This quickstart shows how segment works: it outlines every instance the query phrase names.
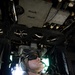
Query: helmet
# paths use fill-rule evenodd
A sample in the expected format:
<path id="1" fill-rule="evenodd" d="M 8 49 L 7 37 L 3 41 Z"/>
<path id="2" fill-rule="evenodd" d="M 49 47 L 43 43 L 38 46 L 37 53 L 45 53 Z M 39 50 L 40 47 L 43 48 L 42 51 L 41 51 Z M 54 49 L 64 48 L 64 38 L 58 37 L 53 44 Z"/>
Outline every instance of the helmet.
<path id="1" fill-rule="evenodd" d="M 19 52 L 18 52 L 20 57 L 19 58 L 19 63 L 23 70 L 27 71 L 31 71 L 35 73 L 34 71 L 30 69 L 28 64 L 28 60 L 32 60 L 38 58 L 36 57 L 40 57 L 40 58 L 45 54 L 47 50 L 45 48 L 41 49 L 37 49 L 37 46 L 36 48 L 31 46 L 21 45 L 19 47 Z"/>
<path id="2" fill-rule="evenodd" d="M 42 58 L 41 57 L 48 51 L 44 48 L 40 49 L 38 49 L 34 47 L 24 45 L 20 45 L 19 48 L 19 52 L 18 52 L 20 57 L 27 58 L 29 59 L 27 60 L 32 60 L 37 58 L 38 57 Z"/>

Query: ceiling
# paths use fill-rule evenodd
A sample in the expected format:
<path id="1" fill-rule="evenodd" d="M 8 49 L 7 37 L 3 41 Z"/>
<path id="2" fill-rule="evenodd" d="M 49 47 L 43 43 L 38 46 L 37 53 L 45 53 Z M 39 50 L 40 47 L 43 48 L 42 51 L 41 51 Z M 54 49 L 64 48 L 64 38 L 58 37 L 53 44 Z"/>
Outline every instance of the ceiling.
<path id="1" fill-rule="evenodd" d="M 68 50 L 74 52 L 75 52 L 74 47 L 75 49 L 75 38 L 74 40 L 75 36 L 75 0 L 10 0 L 12 1 L 6 0 L 8 1 L 1 0 L 0 3 L 0 37 L 2 38 L 6 38 L 12 40 L 13 42 L 22 44 L 25 43 L 26 45 L 26 43 L 30 44 L 29 43 L 34 41 L 35 42 L 40 44 L 40 43 L 48 46 L 53 45 L 58 45 L 63 42 L 64 42 L 67 47 Z M 33 39 L 30 39 L 31 38 Z M 20 40 L 22 41 L 19 41 Z"/>

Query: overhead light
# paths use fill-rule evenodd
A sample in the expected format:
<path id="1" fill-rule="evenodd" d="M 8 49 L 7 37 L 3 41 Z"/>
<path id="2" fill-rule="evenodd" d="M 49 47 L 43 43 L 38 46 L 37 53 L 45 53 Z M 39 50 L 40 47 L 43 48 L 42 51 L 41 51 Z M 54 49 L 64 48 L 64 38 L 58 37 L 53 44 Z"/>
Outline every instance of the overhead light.
<path id="1" fill-rule="evenodd" d="M 62 0 L 57 0 L 60 2 L 62 2 Z"/>
<path id="2" fill-rule="evenodd" d="M 68 0 L 71 1 L 75 1 L 75 0 Z"/>
<path id="3" fill-rule="evenodd" d="M 43 25 L 43 27 L 46 27 L 46 25 Z"/>
<path id="4" fill-rule="evenodd" d="M 73 11 L 71 14 L 71 16 L 74 16 L 75 14 Z"/>
<path id="5" fill-rule="evenodd" d="M 50 28 L 53 29 L 55 27 L 51 25 Z"/>
<path id="6" fill-rule="evenodd" d="M 59 29 L 59 26 L 56 26 L 56 29 Z"/>
<path id="7" fill-rule="evenodd" d="M 3 34 L 3 30 L 1 28 L 0 30 L 0 34 Z"/>
<path id="8" fill-rule="evenodd" d="M 70 2 L 68 6 L 71 7 L 73 7 L 74 6 L 74 2 Z"/>

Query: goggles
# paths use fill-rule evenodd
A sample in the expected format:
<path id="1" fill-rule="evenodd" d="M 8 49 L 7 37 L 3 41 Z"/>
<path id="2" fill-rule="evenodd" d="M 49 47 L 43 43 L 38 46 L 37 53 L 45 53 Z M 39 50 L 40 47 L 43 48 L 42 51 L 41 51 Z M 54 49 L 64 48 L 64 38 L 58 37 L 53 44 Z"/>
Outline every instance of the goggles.
<path id="1" fill-rule="evenodd" d="M 38 58 L 39 57 L 38 54 L 37 54 L 33 53 L 35 54 L 30 54 L 26 56 L 28 59 L 29 60 L 34 60 Z"/>
<path id="2" fill-rule="evenodd" d="M 36 57 L 40 57 L 40 58 L 45 54 L 47 50 L 45 49 L 40 49 L 42 50 L 32 48 L 28 46 L 23 45 L 19 46 L 19 52 L 18 50 L 19 56 L 23 56 L 25 59 L 25 57 L 29 59 L 27 60 L 33 60 L 38 58 Z"/>

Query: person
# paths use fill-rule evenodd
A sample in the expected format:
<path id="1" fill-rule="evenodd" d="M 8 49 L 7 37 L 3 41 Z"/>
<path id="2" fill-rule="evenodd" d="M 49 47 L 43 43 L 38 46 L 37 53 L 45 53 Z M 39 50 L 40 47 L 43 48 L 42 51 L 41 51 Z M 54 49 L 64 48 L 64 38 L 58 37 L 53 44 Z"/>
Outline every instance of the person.
<path id="1" fill-rule="evenodd" d="M 44 67 L 41 61 L 40 54 L 41 56 L 41 52 L 35 49 L 28 47 L 30 46 L 25 46 L 21 45 L 19 48 L 19 54 L 20 58 L 19 63 L 23 71 L 24 71 L 26 72 L 22 75 L 42 75 L 43 74 L 42 71 Z"/>
<path id="2" fill-rule="evenodd" d="M 35 59 L 29 60 L 28 63 L 30 70 L 28 71 L 28 75 L 40 75 L 43 68 L 44 68 L 40 58 L 38 57 Z"/>

